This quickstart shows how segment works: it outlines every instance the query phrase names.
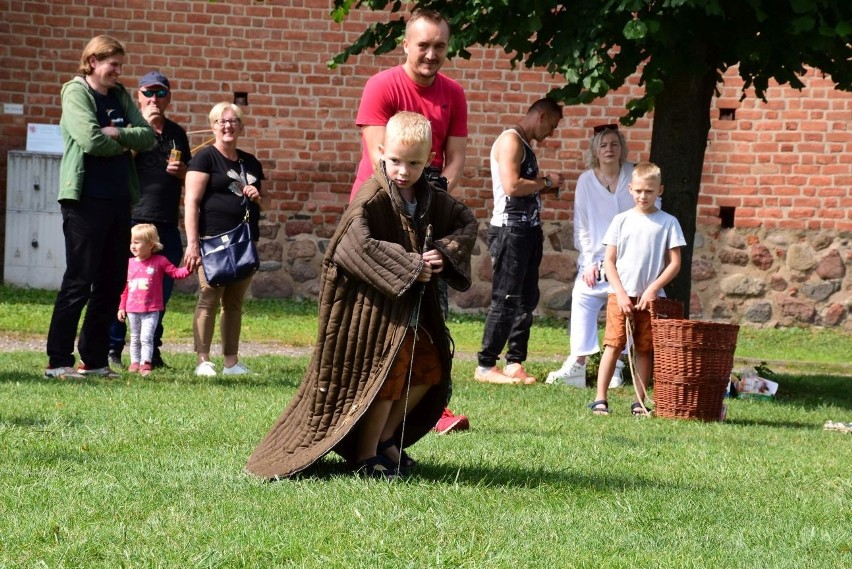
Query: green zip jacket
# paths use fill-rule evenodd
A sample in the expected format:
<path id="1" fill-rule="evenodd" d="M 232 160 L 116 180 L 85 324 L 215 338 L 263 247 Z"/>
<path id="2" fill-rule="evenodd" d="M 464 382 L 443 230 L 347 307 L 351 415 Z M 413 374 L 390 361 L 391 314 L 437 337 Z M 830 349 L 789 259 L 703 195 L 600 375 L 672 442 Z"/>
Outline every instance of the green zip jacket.
<path id="1" fill-rule="evenodd" d="M 128 126 L 119 129 L 121 137 L 117 141 L 103 134 L 97 120 L 96 103 L 83 76 L 78 76 L 63 85 L 61 92 L 62 111 L 60 126 L 64 144 L 64 153 L 60 167 L 60 183 L 58 201 L 69 200 L 78 201 L 82 193 L 84 177 L 84 154 L 96 156 L 114 156 L 122 154 L 128 150 L 143 151 L 151 149 L 156 142 L 154 131 L 144 118 L 124 86 L 118 83 L 115 89 L 124 109 Z M 132 204 L 138 202 L 140 195 L 139 183 L 132 160 L 129 185 Z"/>

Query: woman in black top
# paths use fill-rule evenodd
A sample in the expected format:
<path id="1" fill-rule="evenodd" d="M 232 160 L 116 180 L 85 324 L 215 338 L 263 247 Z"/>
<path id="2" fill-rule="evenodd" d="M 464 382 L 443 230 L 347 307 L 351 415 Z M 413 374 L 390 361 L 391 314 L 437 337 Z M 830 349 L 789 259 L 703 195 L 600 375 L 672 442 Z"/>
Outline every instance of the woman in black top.
<path id="1" fill-rule="evenodd" d="M 221 305 L 220 330 L 224 360 L 223 374 L 236 375 L 248 373 L 247 368 L 240 363 L 238 354 L 243 300 L 252 280 L 251 276 L 221 287 L 213 288 L 208 284 L 201 266 L 199 237 L 222 234 L 236 227 L 244 218 L 243 196 L 248 199 L 249 223 L 253 240 L 259 239 L 258 224 L 261 197 L 261 181 L 264 177 L 261 165 L 254 156 L 237 148 L 238 140 L 243 131 L 242 110 L 236 105 L 224 102 L 214 106 L 209 115 L 215 139 L 213 145 L 198 152 L 191 160 L 185 182 L 185 227 L 187 238 L 185 261 L 188 268 L 197 270 L 200 290 L 193 325 L 195 350 L 197 354 L 196 376 L 216 376 L 216 369 L 209 357 L 215 323 L 216 313 Z"/>

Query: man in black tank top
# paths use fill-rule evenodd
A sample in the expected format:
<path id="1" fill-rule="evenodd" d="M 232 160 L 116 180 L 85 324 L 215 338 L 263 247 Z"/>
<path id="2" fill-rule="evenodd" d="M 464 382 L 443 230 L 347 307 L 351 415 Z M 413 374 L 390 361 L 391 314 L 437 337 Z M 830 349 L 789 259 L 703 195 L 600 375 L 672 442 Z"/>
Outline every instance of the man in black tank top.
<path id="1" fill-rule="evenodd" d="M 493 268 L 491 305 L 486 321 L 475 380 L 503 384 L 535 384 L 535 378 L 528 376 L 524 368 L 533 314 L 539 300 L 538 273 L 543 251 L 543 236 L 540 224 L 541 193 L 552 190 L 558 192 L 560 178 L 558 174 L 544 175 L 540 170 L 531 145 L 532 140 L 539 142 L 552 135 L 562 117 L 562 108 L 553 99 L 545 98 L 535 102 L 517 125 L 501 133 L 491 149 L 491 167 L 494 196 L 494 208 L 488 232 L 488 246 Z M 506 344 L 506 367 L 501 371 L 496 362 Z"/>

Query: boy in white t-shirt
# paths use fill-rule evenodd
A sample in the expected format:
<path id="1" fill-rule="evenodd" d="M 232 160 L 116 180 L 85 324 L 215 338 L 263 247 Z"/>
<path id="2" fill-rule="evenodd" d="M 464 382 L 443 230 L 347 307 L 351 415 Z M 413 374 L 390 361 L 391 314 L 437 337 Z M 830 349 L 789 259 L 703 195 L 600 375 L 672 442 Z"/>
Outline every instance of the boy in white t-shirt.
<path id="1" fill-rule="evenodd" d="M 654 203 L 663 192 L 660 167 L 647 161 L 635 166 L 629 188 L 636 204 L 634 208 L 617 215 L 613 220 L 602 241 L 606 246 L 604 262 L 605 273 L 614 293 L 608 296 L 604 342 L 605 348 L 599 365 L 596 398 L 589 406 L 595 414 L 609 415 L 610 410 L 605 396 L 619 355 L 627 344 L 627 325 L 631 325 L 636 356 L 636 376 L 634 380 L 640 398 L 630 406 L 633 415 L 645 415 L 644 398 L 650 371 L 650 356 L 652 349 L 650 305 L 655 297 L 666 296 L 662 288 L 674 279 L 681 267 L 681 247 L 687 245 L 682 230 L 676 218 L 658 209 Z"/>

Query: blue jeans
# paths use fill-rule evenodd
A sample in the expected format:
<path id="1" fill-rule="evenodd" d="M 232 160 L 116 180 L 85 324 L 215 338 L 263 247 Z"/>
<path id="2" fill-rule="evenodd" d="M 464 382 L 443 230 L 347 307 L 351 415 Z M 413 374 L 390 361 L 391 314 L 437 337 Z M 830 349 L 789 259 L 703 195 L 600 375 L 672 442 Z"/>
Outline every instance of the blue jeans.
<path id="1" fill-rule="evenodd" d="M 86 312 L 79 335 L 78 348 L 82 360 L 89 369 L 107 366 L 110 322 L 116 318 L 120 297 L 126 283 L 130 232 L 130 207 L 128 203 L 82 197 L 78 202 L 67 202 L 61 206 L 66 255 L 66 267 L 61 286 L 56 298 L 47 339 L 47 351 L 50 368 L 74 366 L 74 343 L 80 318 L 84 307 Z"/>
<path id="2" fill-rule="evenodd" d="M 182 240 L 179 229 L 176 224 L 155 223 L 163 248 L 159 253 L 164 255 L 173 264 L 179 267 L 183 254 Z M 160 353 L 159 349 L 162 344 L 163 327 L 162 323 L 166 307 L 174 288 L 174 279 L 166 275 L 163 284 L 163 292 L 164 310 L 159 313 L 160 315 L 154 335 L 154 357 L 159 359 Z M 114 318 L 109 330 L 109 352 L 119 356 L 124 348 L 127 328 L 125 323 Z M 145 222 L 137 220 L 133 220 L 132 225 Z"/>
<path id="3" fill-rule="evenodd" d="M 492 288 L 492 300 L 485 324 L 481 351 L 477 354 L 478 365 L 489 368 L 495 366 L 503 347 L 508 344 L 506 363 L 519 363 L 526 360 L 533 314 L 540 297 L 538 282 L 543 250 L 543 233 L 541 227 L 501 227 L 489 226 L 488 245 L 493 267 Z"/>

